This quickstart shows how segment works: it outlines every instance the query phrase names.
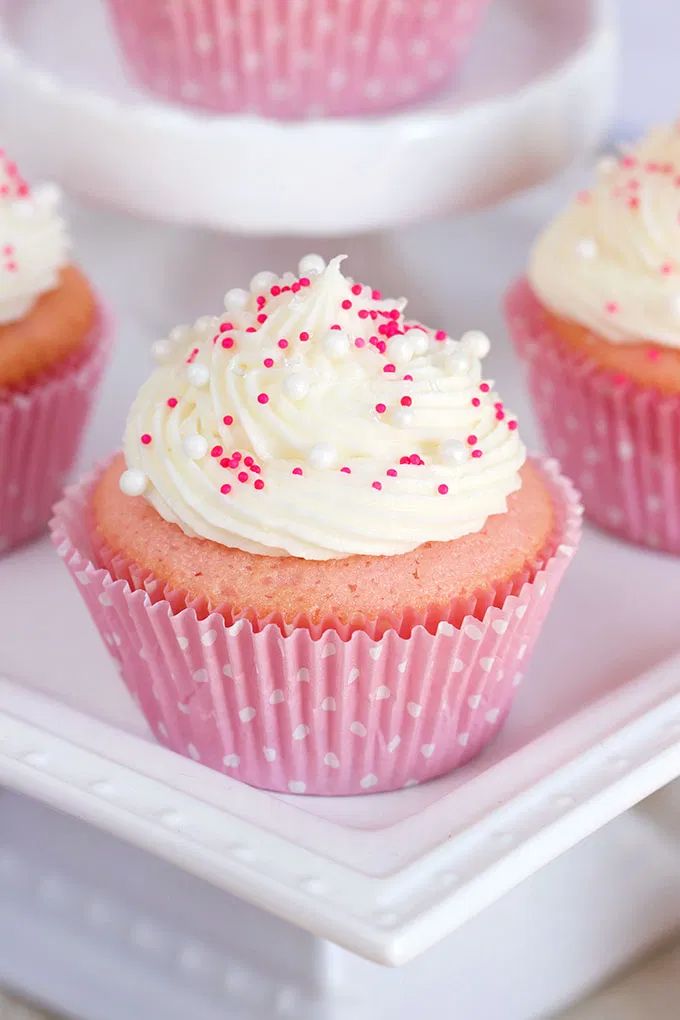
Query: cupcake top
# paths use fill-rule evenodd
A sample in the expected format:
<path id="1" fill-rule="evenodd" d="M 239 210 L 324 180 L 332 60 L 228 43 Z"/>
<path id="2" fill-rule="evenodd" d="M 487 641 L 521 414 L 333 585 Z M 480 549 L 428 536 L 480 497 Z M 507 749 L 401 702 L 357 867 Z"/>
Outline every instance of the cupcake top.
<path id="1" fill-rule="evenodd" d="M 655 128 L 633 148 L 617 158 L 605 158 L 599 163 L 594 187 L 579 194 L 569 207 L 550 224 L 535 244 L 530 261 L 529 280 L 539 299 L 553 312 L 584 325 L 614 343 L 632 343 L 647 340 L 680 349 L 680 124 Z"/>
<path id="2" fill-rule="evenodd" d="M 21 176 L 15 164 L 8 159 L 4 151 L 0 149 L 0 324 L 16 321 L 24 317 L 41 294 L 54 288 L 58 281 L 60 271 L 66 264 L 69 244 L 64 222 L 58 210 L 61 195 L 54 185 L 42 185 L 32 190 Z"/>
<path id="3" fill-rule="evenodd" d="M 145 495 L 161 516 L 187 533 L 252 553 L 322 560 L 355 555 L 392 555 L 407 552 L 429 541 L 449 541 L 481 529 L 489 516 L 506 511 L 508 496 L 520 487 L 519 471 L 526 457 L 514 419 L 481 371 L 490 344 L 484 333 L 468 332 L 459 341 L 405 317 L 405 300 L 391 300 L 341 274 L 341 256 L 326 265 L 319 256 L 303 257 L 297 274 L 257 273 L 247 290 L 230 290 L 225 296 L 225 316 L 200 318 L 192 327 L 179 327 L 153 348 L 160 365 L 142 387 L 129 413 L 124 442 L 127 469 L 121 477 L 121 489 L 131 496 Z"/>

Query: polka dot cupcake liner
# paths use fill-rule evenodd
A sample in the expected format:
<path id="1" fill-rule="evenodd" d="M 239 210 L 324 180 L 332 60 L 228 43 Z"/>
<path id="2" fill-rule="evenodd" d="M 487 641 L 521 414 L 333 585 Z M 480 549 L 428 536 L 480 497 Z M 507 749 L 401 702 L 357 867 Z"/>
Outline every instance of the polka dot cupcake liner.
<path id="1" fill-rule="evenodd" d="M 108 0 L 113 22 L 130 68 L 145 87 L 169 100 L 221 112 L 250 112 L 278 118 L 293 118 L 378 112 L 412 102 L 443 86 L 467 48 L 489 0 L 250 0 Z"/>
<path id="2" fill-rule="evenodd" d="M 54 502 L 61 493 L 66 476 L 73 463 L 104 366 L 109 346 L 109 327 L 104 315 L 100 310 L 97 322 L 81 351 L 62 366 L 24 390 L 0 392 L 0 554 L 32 538 L 46 527 Z"/>
<path id="3" fill-rule="evenodd" d="M 595 363 L 564 348 L 551 329 L 540 303 L 525 279 L 512 286 L 506 298 L 506 313 L 513 339 L 527 367 L 530 392 L 549 451 L 560 459 L 564 469 L 581 489 L 587 516 L 596 524 L 632 542 L 680 555 L 680 397 L 667 396 L 599 368 Z"/>
<path id="4" fill-rule="evenodd" d="M 133 590 L 128 581 L 95 564 L 89 507 L 99 471 L 69 491 L 55 509 L 52 537 L 129 689 L 160 743 L 179 753 L 257 787 L 283 792 L 336 795 L 392 790 L 422 782 L 467 763 L 495 736 L 506 718 L 545 615 L 580 537 L 581 505 L 570 483 L 560 476 L 554 460 L 540 465 L 558 510 L 557 546 L 533 580 L 485 611 L 481 620 L 467 615 L 458 627 L 443 621 L 433 633 L 419 624 L 406 639 L 391 629 L 377 641 L 361 630 L 348 634 L 340 624 L 316 637 L 302 627 L 287 635 L 271 622 L 257 629 L 245 618 L 228 625 L 217 612 L 200 619 L 193 608 L 181 608 L 149 586 Z"/>

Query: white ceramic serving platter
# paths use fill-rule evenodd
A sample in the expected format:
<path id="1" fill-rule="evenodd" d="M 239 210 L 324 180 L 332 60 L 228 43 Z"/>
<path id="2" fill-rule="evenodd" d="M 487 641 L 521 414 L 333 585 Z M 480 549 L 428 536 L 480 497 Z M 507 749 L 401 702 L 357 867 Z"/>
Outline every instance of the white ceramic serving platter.
<path id="1" fill-rule="evenodd" d="M 159 102 L 129 83 L 107 24 L 103 0 L 2 0 L 0 36 L 0 116 L 5 144 L 68 187 L 130 211 L 173 221 L 257 234 L 326 235 L 374 229 L 484 205 L 546 178 L 600 139 L 613 103 L 616 55 L 612 0 L 496 0 L 457 81 L 440 97 L 392 116 L 285 123 L 248 116 L 211 116 Z"/>
<path id="2" fill-rule="evenodd" d="M 503 735 L 475 763 L 446 778 L 395 794 L 336 800 L 274 796 L 245 786 L 156 746 L 100 643 L 66 571 L 45 538 L 0 561 L 0 783 L 18 789 L 157 854 L 260 907 L 375 960 L 399 964 L 426 949 L 581 838 L 680 773 L 680 573 L 677 560 L 623 544 L 588 528 L 580 551 L 569 570 Z M 148 368 L 148 344 L 171 325 L 218 308 L 225 288 L 246 282 L 256 269 L 294 267 L 302 249 L 294 241 L 227 241 L 217 235 L 140 222 L 116 213 L 74 208 L 75 248 L 119 317 L 117 346 L 81 459 L 85 465 L 117 446 L 128 404 Z M 497 296 L 523 262 L 529 237 L 575 182 L 563 182 L 492 212 L 341 244 L 350 254 L 349 271 L 392 294 L 411 293 L 414 314 L 453 333 L 478 325 L 496 340 L 489 363 L 530 444 L 535 438 L 518 366 L 505 339 Z M 335 242 L 319 246 L 327 258 L 338 249 Z"/>

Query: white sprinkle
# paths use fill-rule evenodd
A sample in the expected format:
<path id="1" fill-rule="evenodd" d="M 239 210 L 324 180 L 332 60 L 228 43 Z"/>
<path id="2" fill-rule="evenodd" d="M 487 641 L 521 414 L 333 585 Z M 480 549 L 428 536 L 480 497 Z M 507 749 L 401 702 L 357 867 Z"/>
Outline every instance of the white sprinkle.
<path id="1" fill-rule="evenodd" d="M 250 296 L 249 292 L 240 288 L 235 288 L 228 291 L 225 296 L 224 301 L 225 308 L 229 311 L 241 311 L 247 306 Z"/>
<path id="2" fill-rule="evenodd" d="M 187 327 L 179 325 L 173 328 L 169 334 L 169 340 L 173 343 L 181 343 L 186 339 L 189 331 Z"/>
<path id="3" fill-rule="evenodd" d="M 333 446 L 327 443 L 318 443 L 313 446 L 310 451 L 308 456 L 308 460 L 311 466 L 318 469 L 328 469 L 335 465 L 337 458 L 337 451 Z"/>
<path id="4" fill-rule="evenodd" d="M 139 496 L 145 491 L 148 479 L 146 475 L 141 470 L 135 469 L 127 469 L 121 475 L 119 481 L 120 490 L 125 494 L 129 496 Z"/>
<path id="5" fill-rule="evenodd" d="M 261 271 L 254 275 L 250 282 L 250 288 L 252 292 L 257 293 L 268 290 L 272 286 L 278 282 L 278 278 L 275 273 L 268 271 Z"/>
<path id="6" fill-rule="evenodd" d="M 187 369 L 187 377 L 190 384 L 196 387 L 202 387 L 206 385 L 210 378 L 210 373 L 208 367 L 202 364 L 190 364 Z"/>
<path id="7" fill-rule="evenodd" d="M 343 357 L 349 352 L 350 344 L 348 335 L 340 330 L 329 330 L 322 342 L 324 350 L 327 356 L 332 359 L 338 359 Z"/>
<path id="8" fill-rule="evenodd" d="M 414 418 L 412 410 L 406 407 L 399 407 L 394 412 L 392 418 L 394 425 L 399 428 L 406 428 L 412 425 Z"/>
<path id="9" fill-rule="evenodd" d="M 470 368 L 469 358 L 464 353 L 459 352 L 448 358 L 446 363 L 449 371 L 454 374 L 463 374 L 468 372 Z"/>
<path id="10" fill-rule="evenodd" d="M 576 245 L 576 251 L 579 257 L 590 260 L 596 257 L 598 253 L 598 247 L 596 241 L 590 237 L 584 237 L 579 240 Z"/>
<path id="11" fill-rule="evenodd" d="M 213 331 L 217 328 L 218 322 L 217 318 L 209 315 L 199 317 L 195 322 L 194 328 L 200 332 L 207 331 Z"/>
<path id="12" fill-rule="evenodd" d="M 173 349 L 173 344 L 168 340 L 162 339 L 154 342 L 151 349 L 152 355 L 155 361 L 161 363 L 167 360 L 172 355 Z"/>
<path id="13" fill-rule="evenodd" d="M 412 345 L 415 354 L 421 356 L 425 354 L 429 347 L 429 339 L 426 333 L 421 330 L 410 330 L 408 336 L 409 340 Z M 390 345 L 390 352 L 392 348 L 392 345 Z"/>
<path id="14" fill-rule="evenodd" d="M 478 330 L 472 330 L 465 332 L 461 338 L 461 342 L 465 348 L 477 358 L 482 359 L 488 355 L 491 346 L 489 338 L 482 332 Z"/>
<path id="15" fill-rule="evenodd" d="M 310 386 L 309 379 L 302 373 L 298 372 L 294 372 L 284 378 L 283 385 L 284 393 L 291 399 L 297 401 L 303 400 L 309 392 Z"/>
<path id="16" fill-rule="evenodd" d="M 198 460 L 204 457 L 208 450 L 208 442 L 203 436 L 196 434 L 184 437 L 182 444 L 183 450 L 187 457 L 193 460 Z"/>
<path id="17" fill-rule="evenodd" d="M 445 462 L 455 464 L 462 464 L 468 459 L 468 451 L 464 443 L 455 439 L 448 439 L 441 443 L 439 448 L 440 456 Z"/>
<path id="18" fill-rule="evenodd" d="M 317 254 L 312 253 L 306 255 L 301 259 L 298 267 L 300 276 L 318 275 L 324 271 L 326 264 L 323 258 Z"/>
<path id="19" fill-rule="evenodd" d="M 412 359 L 414 352 L 414 346 L 411 340 L 408 336 L 397 336 L 390 341 L 388 350 L 390 359 L 397 364 L 403 365 L 407 363 Z"/>

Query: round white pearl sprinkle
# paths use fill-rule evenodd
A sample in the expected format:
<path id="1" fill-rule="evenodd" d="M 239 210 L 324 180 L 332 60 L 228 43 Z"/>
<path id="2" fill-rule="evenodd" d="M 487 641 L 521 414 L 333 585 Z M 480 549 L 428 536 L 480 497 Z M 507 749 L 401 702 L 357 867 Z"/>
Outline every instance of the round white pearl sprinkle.
<path id="1" fill-rule="evenodd" d="M 261 271 L 254 275 L 250 282 L 250 288 L 252 292 L 259 293 L 263 291 L 269 290 L 272 286 L 278 282 L 278 277 L 275 273 L 268 271 Z"/>
<path id="2" fill-rule="evenodd" d="M 131 496 L 138 496 L 143 494 L 147 486 L 148 478 L 141 470 L 135 469 L 127 469 L 121 475 L 119 481 L 120 490 L 126 495 Z"/>
<path id="3" fill-rule="evenodd" d="M 306 255 L 300 260 L 298 268 L 301 276 L 318 275 L 322 273 L 326 267 L 324 259 L 318 254 L 311 253 Z"/>
<path id="4" fill-rule="evenodd" d="M 335 465 L 337 457 L 337 453 L 334 447 L 327 443 L 318 443 L 313 446 L 309 452 L 308 459 L 311 466 L 318 469 L 328 469 Z"/>
<path id="5" fill-rule="evenodd" d="M 203 458 L 206 454 L 208 450 L 208 442 L 203 436 L 196 434 L 184 437 L 182 444 L 183 450 L 187 457 L 193 460 L 198 460 Z"/>
<path id="6" fill-rule="evenodd" d="M 322 342 L 324 350 L 327 356 L 333 359 L 342 358 L 349 352 L 350 344 L 348 335 L 340 330 L 329 330 Z"/>
<path id="7" fill-rule="evenodd" d="M 307 395 L 310 388 L 310 384 L 307 378 L 304 374 L 295 372 L 290 374 L 284 379 L 283 386 L 284 393 L 291 399 L 295 401 L 303 400 Z"/>
<path id="8" fill-rule="evenodd" d="M 194 328 L 201 331 L 213 330 L 217 328 L 218 320 L 213 316 L 208 315 L 199 317 L 195 322 Z"/>
<path id="9" fill-rule="evenodd" d="M 489 338 L 482 332 L 478 330 L 469 330 L 461 338 L 461 342 L 468 351 L 481 360 L 488 355 L 491 346 Z"/>
<path id="10" fill-rule="evenodd" d="M 393 421 L 396 427 L 403 428 L 407 428 L 413 423 L 414 417 L 412 410 L 406 407 L 401 407 L 396 409 L 393 415 Z"/>
<path id="11" fill-rule="evenodd" d="M 425 354 L 429 347 L 429 339 L 426 333 L 420 330 L 409 330 L 408 338 L 413 347 L 413 350 L 415 354 L 420 356 Z M 393 340 L 389 348 L 391 349 L 394 342 Z"/>
<path id="12" fill-rule="evenodd" d="M 228 291 L 224 298 L 224 302 L 225 308 L 229 311 L 239 311 L 244 309 L 249 301 L 250 295 L 248 291 L 240 288 L 235 288 Z"/>
<path id="13" fill-rule="evenodd" d="M 210 378 L 210 372 L 206 365 L 198 364 L 192 364 L 188 366 L 187 373 L 187 377 L 191 385 L 198 387 L 202 387 L 206 385 Z"/>
<path id="14" fill-rule="evenodd" d="M 389 342 L 389 355 L 393 362 L 402 365 L 408 363 L 414 355 L 414 345 L 408 336 L 397 336 Z"/>
<path id="15" fill-rule="evenodd" d="M 468 450 L 465 444 L 459 440 L 449 439 L 440 444 L 440 456 L 445 462 L 453 464 L 462 464 L 468 459 Z"/>
<path id="16" fill-rule="evenodd" d="M 577 242 L 576 251 L 579 256 L 584 259 L 594 259 L 598 253 L 598 246 L 595 240 L 590 237 L 584 237 Z"/>
<path id="17" fill-rule="evenodd" d="M 449 357 L 446 363 L 449 371 L 455 374 L 462 374 L 468 371 L 470 366 L 468 357 L 463 352 L 458 352 Z"/>
<path id="18" fill-rule="evenodd" d="M 169 340 L 173 343 L 181 343 L 186 339 L 189 331 L 188 327 L 179 325 L 173 328 L 169 334 Z"/>
<path id="19" fill-rule="evenodd" d="M 161 363 L 167 360 L 173 354 L 173 345 L 169 340 L 161 339 L 153 343 L 151 350 L 153 358 L 158 362 Z"/>

